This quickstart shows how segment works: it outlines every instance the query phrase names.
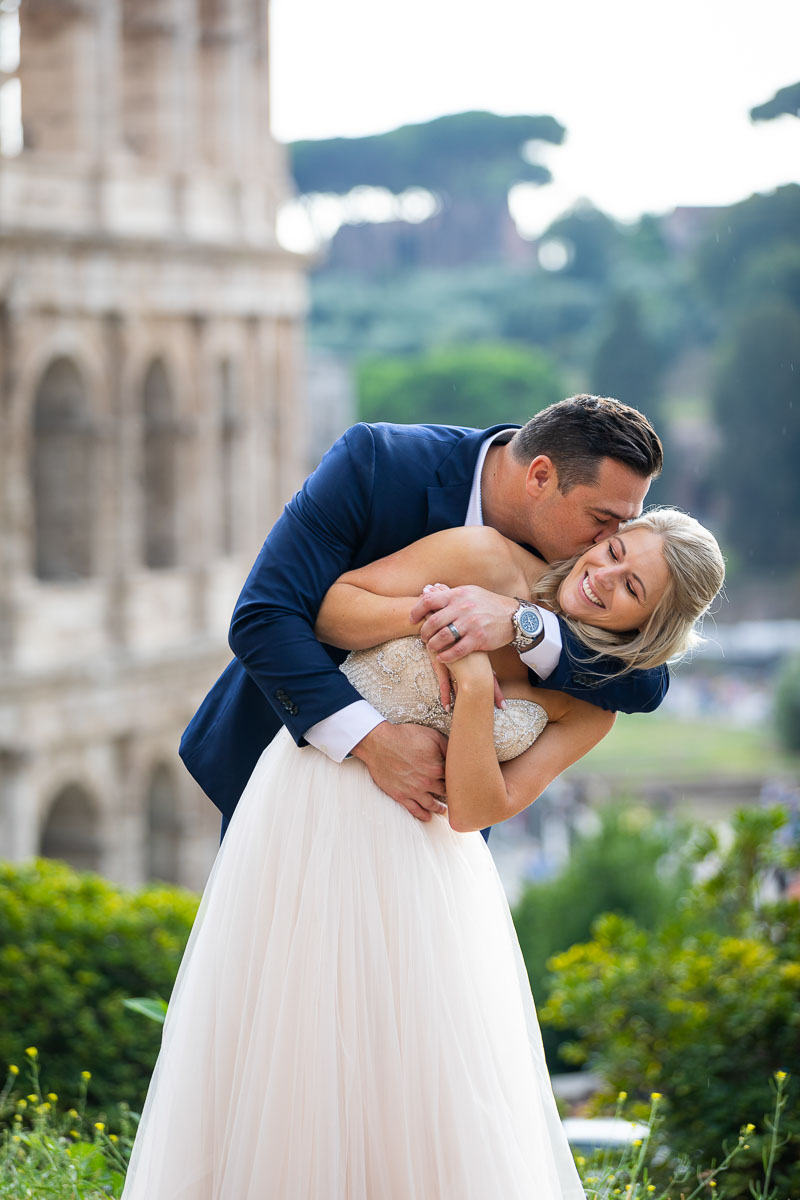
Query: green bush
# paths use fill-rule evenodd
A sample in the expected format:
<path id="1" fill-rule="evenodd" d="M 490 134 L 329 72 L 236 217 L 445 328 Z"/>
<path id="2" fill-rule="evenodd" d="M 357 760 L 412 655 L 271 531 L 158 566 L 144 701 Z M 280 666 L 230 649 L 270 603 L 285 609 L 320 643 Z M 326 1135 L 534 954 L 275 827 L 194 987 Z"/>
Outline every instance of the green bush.
<path id="1" fill-rule="evenodd" d="M 654 927 L 666 912 L 672 911 L 689 886 L 688 866 L 680 852 L 687 839 L 686 829 L 658 821 L 645 808 L 611 806 L 601 812 L 598 832 L 578 838 L 564 871 L 553 879 L 527 886 L 512 914 L 537 1006 L 545 1003 L 552 981 L 546 963 L 554 955 L 589 937 L 593 923 L 600 914 L 611 912 L 634 917 L 644 927 Z M 566 1035 L 544 1027 L 543 1042 L 551 1070 L 565 1069 L 558 1050 Z"/>
<path id="2" fill-rule="evenodd" d="M 143 1098 L 160 1042 L 160 1027 L 125 1009 L 123 999 L 134 996 L 169 996 L 198 904 L 198 897 L 180 889 L 159 885 L 132 892 L 49 859 L 20 864 L 0 863 L 0 1062 L 22 1062 L 26 1047 L 36 1045 L 47 1067 L 47 1087 L 66 1098 L 73 1095 L 82 1070 L 91 1064 L 90 1104 L 99 1109 L 113 1104 L 120 1095 L 136 1106 Z"/>
<path id="3" fill-rule="evenodd" d="M 774 873 L 798 866 L 798 851 L 783 847 L 775 836 L 786 820 L 781 810 L 751 810 L 736 814 L 733 845 L 724 853 L 710 833 L 699 850 L 708 877 L 694 885 L 679 908 L 653 932 L 630 918 L 608 914 L 597 921 L 592 942 L 572 947 L 550 963 L 556 977 L 541 1020 L 577 1031 L 570 1057 L 599 1071 L 615 1094 L 621 1088 L 643 1100 L 655 1090 L 665 1095 L 664 1140 L 671 1152 L 710 1161 L 733 1127 L 755 1124 L 749 1162 L 740 1158 L 726 1181 L 726 1196 L 749 1196 L 749 1182 L 758 1178 L 761 1150 L 769 1137 L 761 1118 L 774 1107 L 768 1079 L 777 1072 L 790 1073 L 790 1101 L 796 1099 L 800 1060 L 800 903 L 763 897 Z M 800 1116 L 790 1105 L 783 1129 L 789 1140 L 777 1152 L 775 1177 L 782 1195 L 800 1195 Z"/>

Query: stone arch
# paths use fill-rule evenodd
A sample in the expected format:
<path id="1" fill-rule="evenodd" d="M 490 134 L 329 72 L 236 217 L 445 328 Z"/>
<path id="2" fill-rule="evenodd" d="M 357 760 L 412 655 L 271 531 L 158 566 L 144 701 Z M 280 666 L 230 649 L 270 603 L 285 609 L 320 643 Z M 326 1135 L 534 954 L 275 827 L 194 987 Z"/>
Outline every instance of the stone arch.
<path id="1" fill-rule="evenodd" d="M 52 360 L 45 370 L 36 389 L 33 413 L 33 433 L 30 469 L 33 501 L 34 549 L 34 571 L 41 580 L 67 580 L 91 576 L 95 569 L 95 507 L 93 503 L 96 471 L 97 430 L 89 405 L 84 378 L 71 358 L 60 356 Z"/>
<path id="2" fill-rule="evenodd" d="M 144 561 L 146 566 L 153 568 L 171 567 L 178 562 L 177 504 L 178 430 L 173 391 L 166 368 L 161 358 L 156 358 L 150 364 L 145 374 L 142 391 L 143 409 L 143 459 Z"/>
<path id="3" fill-rule="evenodd" d="M 147 832 L 146 851 L 146 878 L 177 884 L 180 879 L 180 847 L 182 831 L 177 789 L 173 771 L 163 763 L 153 767 L 148 780 L 146 799 Z"/>
<path id="4" fill-rule="evenodd" d="M 42 857 L 61 859 L 77 869 L 99 871 L 101 867 L 101 845 L 98 828 L 98 808 L 91 794 L 81 784 L 71 783 L 62 787 L 55 795 L 48 807 L 47 814 L 40 833 L 39 852 Z"/>

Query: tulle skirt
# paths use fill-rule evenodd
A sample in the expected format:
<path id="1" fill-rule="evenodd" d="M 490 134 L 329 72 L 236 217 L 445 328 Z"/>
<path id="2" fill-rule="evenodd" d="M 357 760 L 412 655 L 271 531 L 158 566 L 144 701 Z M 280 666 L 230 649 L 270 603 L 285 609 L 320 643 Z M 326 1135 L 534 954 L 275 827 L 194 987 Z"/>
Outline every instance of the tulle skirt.
<path id="1" fill-rule="evenodd" d="M 555 1107 L 528 982 L 502 887 L 481 834 L 456 834 L 442 816 L 421 824 L 377 788 L 357 759 L 337 765 L 312 748 L 298 749 L 284 730 L 260 757 L 213 867 L 177 978 L 122 1200 L 583 1200 L 583 1193 Z"/>

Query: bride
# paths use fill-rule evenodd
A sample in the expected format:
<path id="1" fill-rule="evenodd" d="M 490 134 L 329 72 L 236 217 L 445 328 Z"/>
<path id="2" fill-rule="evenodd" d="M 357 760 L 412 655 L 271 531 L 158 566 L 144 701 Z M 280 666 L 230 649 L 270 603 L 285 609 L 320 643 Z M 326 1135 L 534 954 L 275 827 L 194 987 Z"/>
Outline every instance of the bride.
<path id="1" fill-rule="evenodd" d="M 515 651 L 471 654 L 449 665 L 454 700 L 441 691 L 432 662 L 408 615 L 425 585 L 479 584 L 505 595 L 528 596 L 562 614 L 585 644 L 588 673 L 595 655 L 614 653 L 622 671 L 664 662 L 692 645 L 694 625 L 721 587 L 724 569 L 717 543 L 695 520 L 672 509 L 653 510 L 567 563 L 548 566 L 488 527 L 439 532 L 387 558 L 341 576 L 325 597 L 315 630 L 321 639 L 352 651 L 342 668 L 360 692 L 391 721 L 425 723 L 447 734 L 446 814 L 422 825 L 376 787 L 363 763 L 354 758 L 337 765 L 313 748 L 298 749 L 285 730 L 264 751 L 243 794 L 211 873 L 171 998 L 162 1043 L 131 1160 L 122 1200 L 579 1200 L 584 1194 L 555 1108 L 528 982 L 506 901 L 480 829 L 525 809 L 564 768 L 587 752 L 609 730 L 614 715 L 561 693 L 533 689 Z M 506 698 L 504 708 L 494 709 L 494 671 Z"/>

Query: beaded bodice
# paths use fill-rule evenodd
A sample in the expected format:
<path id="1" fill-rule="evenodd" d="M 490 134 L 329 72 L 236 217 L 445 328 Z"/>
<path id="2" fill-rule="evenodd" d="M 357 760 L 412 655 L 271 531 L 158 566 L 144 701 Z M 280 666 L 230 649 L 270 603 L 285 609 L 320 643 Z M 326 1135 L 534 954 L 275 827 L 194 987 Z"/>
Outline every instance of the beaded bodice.
<path id="1" fill-rule="evenodd" d="M 437 679 L 424 644 L 418 637 L 407 637 L 386 642 L 375 648 L 351 652 L 340 668 L 359 693 L 388 720 L 395 724 L 408 722 L 432 727 L 446 735 L 450 733 L 451 716 L 441 704 Z M 530 747 L 547 724 L 547 714 L 541 706 L 529 700 L 509 698 L 504 709 L 494 709 L 494 739 L 499 761 L 506 761 L 516 757 Z"/>

